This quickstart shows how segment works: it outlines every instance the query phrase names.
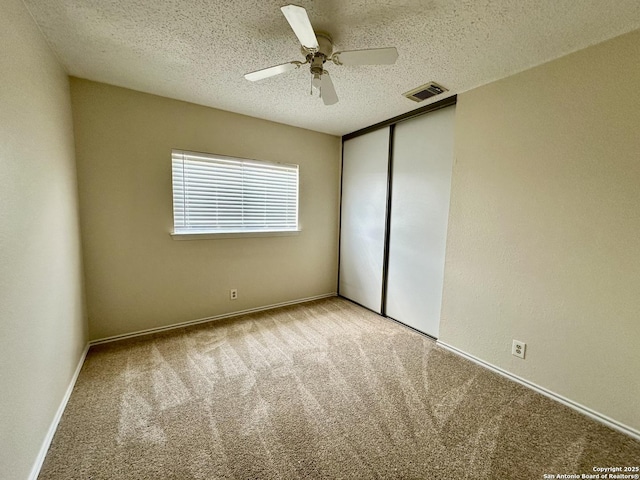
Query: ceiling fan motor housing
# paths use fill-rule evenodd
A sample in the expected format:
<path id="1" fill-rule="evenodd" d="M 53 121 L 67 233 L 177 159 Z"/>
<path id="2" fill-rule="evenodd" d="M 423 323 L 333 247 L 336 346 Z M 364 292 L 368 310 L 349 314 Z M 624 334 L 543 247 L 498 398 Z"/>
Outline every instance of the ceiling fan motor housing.
<path id="1" fill-rule="evenodd" d="M 303 46 L 302 48 L 302 52 L 311 64 L 311 73 L 322 73 L 322 64 L 328 59 L 330 59 L 333 53 L 333 45 L 331 37 L 327 33 L 321 32 L 316 32 L 316 36 L 318 43 L 318 49 L 314 52 Z M 319 71 L 314 72 L 314 69 Z"/>
<path id="2" fill-rule="evenodd" d="M 325 61 L 325 58 L 320 54 L 315 54 L 312 59 L 311 62 L 310 70 L 312 74 L 317 75 L 322 75 L 323 71 L 323 65 Z"/>

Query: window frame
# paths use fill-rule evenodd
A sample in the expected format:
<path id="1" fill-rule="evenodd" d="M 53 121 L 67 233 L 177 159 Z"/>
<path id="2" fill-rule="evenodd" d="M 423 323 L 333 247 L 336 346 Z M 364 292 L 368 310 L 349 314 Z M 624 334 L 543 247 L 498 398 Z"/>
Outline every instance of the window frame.
<path id="1" fill-rule="evenodd" d="M 301 232 L 300 215 L 300 166 L 295 164 L 254 159 L 180 149 L 171 149 L 171 179 L 172 201 L 172 219 L 173 227 L 170 234 L 174 240 L 220 239 L 225 238 L 261 237 L 272 237 L 297 235 Z M 174 165 L 179 155 L 198 157 L 205 161 L 210 158 L 214 163 L 217 159 L 222 165 L 225 161 L 243 165 L 273 166 L 284 167 L 290 171 L 295 169 L 295 227 L 283 227 L 245 228 L 231 227 L 227 229 L 212 227 L 196 228 L 180 227 L 176 228 L 176 194 L 175 189 L 176 183 Z M 184 197 L 180 200 L 184 205 Z M 187 159 L 183 157 L 182 162 Z"/>

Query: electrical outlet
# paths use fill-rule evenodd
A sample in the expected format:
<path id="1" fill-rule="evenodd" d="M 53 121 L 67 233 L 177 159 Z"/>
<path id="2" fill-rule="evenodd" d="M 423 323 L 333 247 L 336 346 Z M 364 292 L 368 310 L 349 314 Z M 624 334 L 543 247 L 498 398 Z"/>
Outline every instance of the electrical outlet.
<path id="1" fill-rule="evenodd" d="M 525 357 L 526 344 L 523 342 L 514 339 L 512 345 L 512 355 L 516 356 L 520 358 L 524 359 Z"/>
<path id="2" fill-rule="evenodd" d="M 233 300 L 237 299 L 238 297 L 238 290 L 236 289 L 231 289 L 230 292 L 230 299 Z"/>

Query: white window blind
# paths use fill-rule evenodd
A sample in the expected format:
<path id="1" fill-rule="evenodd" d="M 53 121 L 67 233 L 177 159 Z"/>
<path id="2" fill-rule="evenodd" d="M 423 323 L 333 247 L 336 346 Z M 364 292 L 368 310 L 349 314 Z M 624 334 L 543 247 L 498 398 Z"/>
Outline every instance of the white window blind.
<path id="1" fill-rule="evenodd" d="M 242 159 L 224 156 L 172 150 L 174 233 L 232 233 L 294 231 L 298 229 L 298 166 Z"/>

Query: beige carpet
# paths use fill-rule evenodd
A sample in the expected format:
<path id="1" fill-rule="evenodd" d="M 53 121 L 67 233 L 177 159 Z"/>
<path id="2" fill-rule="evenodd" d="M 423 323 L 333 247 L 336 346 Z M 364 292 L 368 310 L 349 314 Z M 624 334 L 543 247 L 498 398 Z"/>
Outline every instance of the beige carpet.
<path id="1" fill-rule="evenodd" d="M 436 346 L 432 340 L 341 299 L 333 298 L 91 348 L 41 472 L 39 479 L 295 479 L 299 478 L 356 479 L 542 479 L 544 473 L 563 474 L 593 473 L 593 466 L 639 465 L 640 443 L 592 421 L 563 406 Z"/>

